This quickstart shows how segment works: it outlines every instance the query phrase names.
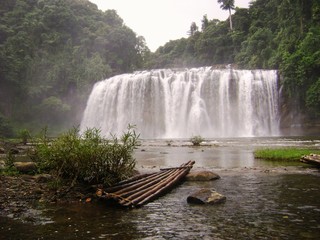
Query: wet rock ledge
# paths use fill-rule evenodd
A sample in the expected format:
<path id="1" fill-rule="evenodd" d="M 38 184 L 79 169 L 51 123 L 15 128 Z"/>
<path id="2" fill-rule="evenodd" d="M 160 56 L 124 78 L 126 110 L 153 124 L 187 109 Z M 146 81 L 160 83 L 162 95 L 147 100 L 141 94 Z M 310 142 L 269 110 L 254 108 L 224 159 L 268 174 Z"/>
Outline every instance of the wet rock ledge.
<path id="1" fill-rule="evenodd" d="M 92 187 L 76 186 L 71 189 L 67 186 L 61 186 L 58 191 L 49 184 L 52 179 L 52 176 L 48 174 L 32 175 L 23 175 L 13 176 L 0 175 L 0 216 L 9 217 L 15 219 L 19 219 L 23 221 L 32 222 L 33 220 L 29 213 L 34 209 L 39 209 L 43 204 L 62 203 L 84 202 L 93 196 L 94 192 Z"/>

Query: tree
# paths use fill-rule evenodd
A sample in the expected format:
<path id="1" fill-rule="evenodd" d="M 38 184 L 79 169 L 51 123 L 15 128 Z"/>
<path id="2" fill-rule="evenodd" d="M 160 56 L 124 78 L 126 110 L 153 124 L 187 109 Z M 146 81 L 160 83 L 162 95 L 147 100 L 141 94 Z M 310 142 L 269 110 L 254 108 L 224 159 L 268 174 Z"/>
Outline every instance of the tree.
<path id="1" fill-rule="evenodd" d="M 198 27 L 195 22 L 192 22 L 190 27 L 190 31 L 187 33 L 191 36 L 195 36 L 193 35 L 198 31 Z"/>
<path id="2" fill-rule="evenodd" d="M 204 15 L 202 21 L 202 25 L 201 30 L 203 31 L 207 28 L 209 24 L 209 19 L 208 21 L 207 15 Z"/>
<path id="3" fill-rule="evenodd" d="M 235 8 L 234 5 L 234 0 L 218 0 L 218 3 L 221 4 L 220 8 L 224 10 L 228 10 L 229 12 L 230 30 L 233 30 L 232 23 L 231 10 Z"/>
<path id="4" fill-rule="evenodd" d="M 25 124 L 31 131 L 38 126 L 50 125 L 59 131 L 67 125 L 77 125 L 81 119 L 81 112 L 93 83 L 116 74 L 141 69 L 148 56 L 148 50 L 144 40 L 138 37 L 131 29 L 124 25 L 123 21 L 114 10 L 108 10 L 104 12 L 98 9 L 96 5 L 87 0 L 14 0 L 10 1 L 0 1 L 0 113 L 9 122 L 15 122 L 14 127 L 21 123 Z"/>

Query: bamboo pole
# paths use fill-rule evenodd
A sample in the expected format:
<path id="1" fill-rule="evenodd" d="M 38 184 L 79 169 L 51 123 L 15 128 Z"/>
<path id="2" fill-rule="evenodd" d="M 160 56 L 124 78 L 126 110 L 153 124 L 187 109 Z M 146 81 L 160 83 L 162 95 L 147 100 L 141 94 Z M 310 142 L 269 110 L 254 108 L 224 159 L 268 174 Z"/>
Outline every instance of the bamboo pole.
<path id="1" fill-rule="evenodd" d="M 190 161 L 178 167 L 162 169 L 158 173 L 141 175 L 121 182 L 112 187 L 108 188 L 104 191 L 104 196 L 107 200 L 111 198 L 117 201 L 120 205 L 128 207 L 136 207 L 141 206 L 151 200 L 157 197 L 161 194 L 168 190 L 180 181 L 190 170 L 195 162 L 194 161 Z"/>
<path id="2" fill-rule="evenodd" d="M 134 188 L 132 187 L 129 189 L 127 188 L 120 192 L 122 197 L 128 197 L 140 192 L 145 189 L 151 187 L 152 187 L 161 181 L 167 178 L 168 178 L 169 175 L 173 173 L 168 172 L 162 176 L 156 178 L 152 181 L 143 182 L 139 184 L 138 188 Z M 114 193 L 117 194 L 118 194 L 118 192 Z"/>
<path id="3" fill-rule="evenodd" d="M 165 177 L 170 173 L 166 172 L 162 172 L 161 174 L 156 175 L 151 178 L 145 179 L 147 180 L 142 179 L 136 182 L 134 182 L 128 185 L 123 186 L 117 191 L 112 191 L 112 193 L 116 194 L 120 194 L 130 190 L 135 189 L 146 184 L 147 183 L 157 181 L 158 178 L 159 180 L 159 177 Z"/>
<path id="4" fill-rule="evenodd" d="M 150 199 L 159 195 L 168 187 L 169 187 L 175 183 L 171 181 L 177 178 L 177 177 L 181 175 L 181 177 L 184 173 L 185 171 L 187 175 L 187 173 L 190 169 L 189 170 L 185 169 L 179 169 L 177 170 L 176 170 L 167 178 L 160 182 L 156 185 L 144 190 L 142 193 L 142 195 L 140 195 L 135 198 L 132 198 L 136 196 L 130 196 L 128 199 L 132 202 L 128 203 L 124 202 L 119 202 L 125 206 L 136 205 L 137 205 L 141 202 L 147 202 L 143 200 L 147 198 Z M 186 165 L 190 163 L 189 161 Z M 142 205 L 142 204 L 143 203 L 139 204 Z"/>
<path id="5" fill-rule="evenodd" d="M 190 168 L 179 171 L 179 174 L 173 176 L 164 183 L 157 188 L 155 188 L 151 191 L 145 194 L 147 196 L 140 201 L 131 201 L 137 206 L 141 206 L 151 200 L 160 195 L 164 192 L 168 190 L 180 181 L 183 177 L 187 175 L 191 168 L 194 163 L 192 163 L 190 167 Z"/>
<path id="6" fill-rule="evenodd" d="M 147 177 L 139 177 L 130 181 L 124 181 L 124 183 L 122 184 L 118 183 L 118 184 L 112 186 L 105 189 L 105 192 L 110 192 L 108 193 L 115 192 L 122 189 L 126 187 L 128 187 L 151 178 L 160 174 L 162 174 L 162 172 L 158 172 L 145 176 Z"/>
<path id="7" fill-rule="evenodd" d="M 160 181 L 156 184 L 154 184 L 146 188 L 144 188 L 140 191 L 133 194 L 127 197 L 133 204 L 138 200 L 145 197 L 150 192 L 154 189 L 158 187 L 159 186 L 163 185 L 164 183 L 168 181 L 168 179 L 173 178 L 170 176 L 175 175 L 180 173 L 176 170 L 173 171 L 175 172 L 170 173 L 167 178 L 165 178 Z M 122 204 L 122 202 L 119 203 Z"/>

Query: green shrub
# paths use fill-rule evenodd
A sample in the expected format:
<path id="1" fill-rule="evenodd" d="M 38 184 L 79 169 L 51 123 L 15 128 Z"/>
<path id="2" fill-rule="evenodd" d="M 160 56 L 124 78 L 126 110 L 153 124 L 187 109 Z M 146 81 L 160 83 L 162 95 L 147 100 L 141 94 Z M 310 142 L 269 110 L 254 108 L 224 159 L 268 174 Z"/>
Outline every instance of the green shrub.
<path id="1" fill-rule="evenodd" d="M 199 136 L 193 136 L 190 140 L 194 146 L 200 146 L 200 145 L 204 140 L 201 136 L 197 135 Z"/>
<path id="2" fill-rule="evenodd" d="M 171 146 L 173 142 L 173 140 L 166 140 L 167 146 Z"/>
<path id="3" fill-rule="evenodd" d="M 40 142 L 36 147 L 35 152 L 32 157 L 38 164 L 40 171 L 50 172 L 59 178 L 66 179 L 72 179 L 72 186 L 76 181 L 80 182 L 84 181 L 90 183 L 103 183 L 107 185 L 111 185 L 132 175 L 135 165 L 135 161 L 133 158 L 133 149 L 137 146 L 139 136 L 130 125 L 127 132 L 123 133 L 120 139 L 113 135 L 111 139 L 105 139 L 101 137 L 100 130 L 94 129 L 88 129 L 83 133 L 79 135 L 79 129 L 75 128 L 62 135 L 53 141 L 48 141 L 45 132 Z"/>
<path id="4" fill-rule="evenodd" d="M 26 145 L 28 141 L 28 139 L 32 138 L 31 137 L 30 133 L 27 129 L 23 129 L 19 131 L 19 136 L 21 139 L 23 144 Z"/>
<path id="5" fill-rule="evenodd" d="M 15 166 L 14 167 L 15 158 L 13 154 L 9 151 L 6 156 L 4 160 L 5 166 L 5 168 L 0 171 L 0 172 L 2 175 L 13 176 L 19 175 L 19 173 Z"/>

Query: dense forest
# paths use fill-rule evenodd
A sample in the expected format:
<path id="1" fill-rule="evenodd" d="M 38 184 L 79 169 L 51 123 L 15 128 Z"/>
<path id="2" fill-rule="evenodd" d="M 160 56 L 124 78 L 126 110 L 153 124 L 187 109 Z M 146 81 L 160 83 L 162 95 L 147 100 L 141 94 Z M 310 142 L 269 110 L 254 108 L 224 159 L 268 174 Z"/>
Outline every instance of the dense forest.
<path id="1" fill-rule="evenodd" d="M 144 38 L 136 35 L 133 31 L 126 26 L 114 10 L 102 11 L 98 10 L 97 6 L 86 0 L 11 0 L 9 1 L 0 1 L 0 135 L 7 137 L 14 134 L 14 129 L 22 128 L 31 130 L 46 127 L 59 129 L 66 128 L 79 124 L 82 111 L 93 83 L 113 75 L 134 70 L 143 66 L 144 56 L 150 51 L 146 46 Z"/>
<path id="2" fill-rule="evenodd" d="M 89 93 L 94 82 L 114 75 L 139 69 L 185 67 L 194 67 L 206 65 L 232 64 L 240 68 L 279 69 L 287 102 L 300 107 L 295 107 L 310 119 L 318 120 L 320 113 L 320 0 L 256 0 L 251 2 L 249 9 L 235 8 L 233 16 L 225 21 L 210 20 L 204 15 L 200 29 L 195 23 L 191 23 L 189 37 L 170 41 L 153 53 L 147 47 L 144 38 L 128 28 L 115 10 L 100 11 L 96 5 L 86 0 L 11 0 L 9 1 L 0 1 L 0 137 L 10 137 L 22 127 L 33 131 L 46 126 L 57 131 L 79 124 L 82 112 Z M 232 6 L 223 6 L 224 1 L 217 1 L 222 3 L 222 11 L 234 8 L 234 1 L 230 1 Z"/>

